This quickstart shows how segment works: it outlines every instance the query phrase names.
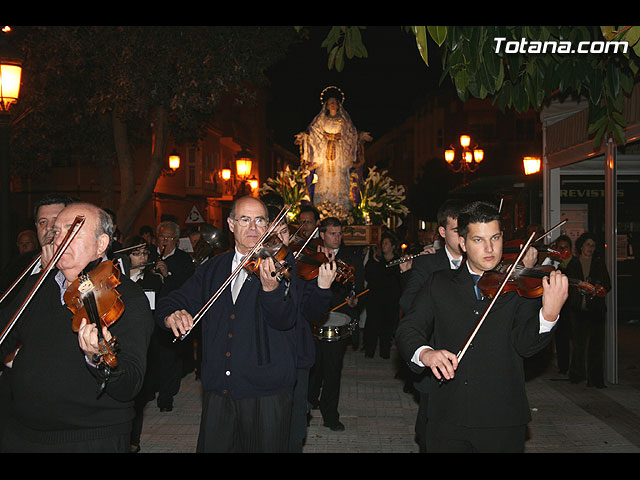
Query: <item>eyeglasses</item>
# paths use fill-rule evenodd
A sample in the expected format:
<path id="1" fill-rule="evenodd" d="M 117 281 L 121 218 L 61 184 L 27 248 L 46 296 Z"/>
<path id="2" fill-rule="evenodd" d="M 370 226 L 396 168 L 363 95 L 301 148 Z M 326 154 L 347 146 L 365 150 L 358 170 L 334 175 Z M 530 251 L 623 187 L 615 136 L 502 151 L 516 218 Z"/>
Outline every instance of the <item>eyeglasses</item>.
<path id="1" fill-rule="evenodd" d="M 268 224 L 268 220 L 264 217 L 257 217 L 253 219 L 246 216 L 239 217 L 233 220 L 243 227 L 248 227 L 252 223 L 254 223 L 256 227 L 263 227 Z"/>
<path id="2" fill-rule="evenodd" d="M 177 238 L 174 236 L 161 235 L 157 237 L 159 238 L 157 239 L 162 240 L 173 240 Z"/>

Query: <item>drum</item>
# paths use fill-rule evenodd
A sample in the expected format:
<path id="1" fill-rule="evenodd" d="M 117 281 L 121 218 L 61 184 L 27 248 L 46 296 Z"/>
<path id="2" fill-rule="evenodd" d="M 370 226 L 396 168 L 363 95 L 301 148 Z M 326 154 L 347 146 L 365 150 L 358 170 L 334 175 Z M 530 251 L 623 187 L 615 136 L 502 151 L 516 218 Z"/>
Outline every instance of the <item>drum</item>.
<path id="1" fill-rule="evenodd" d="M 322 341 L 337 341 L 349 337 L 353 332 L 357 324 L 346 314 L 335 312 L 330 312 L 326 321 L 321 325 L 312 325 L 313 336 Z"/>

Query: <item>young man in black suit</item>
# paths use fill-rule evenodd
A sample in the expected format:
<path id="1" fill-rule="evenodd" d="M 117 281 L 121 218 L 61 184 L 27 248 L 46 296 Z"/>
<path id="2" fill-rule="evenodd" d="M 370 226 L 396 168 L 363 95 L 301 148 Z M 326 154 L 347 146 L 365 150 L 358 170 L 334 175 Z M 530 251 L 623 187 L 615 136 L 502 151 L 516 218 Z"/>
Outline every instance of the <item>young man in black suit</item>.
<path id="1" fill-rule="evenodd" d="M 474 202 L 462 210 L 458 217 L 458 231 L 462 248 L 468 260 L 457 270 L 442 270 L 435 272 L 420 292 L 407 315 L 402 319 L 396 334 L 396 341 L 401 354 L 417 373 L 429 369 L 435 378 L 429 384 L 427 443 L 429 452 L 523 452 L 526 427 L 531 418 L 524 383 L 523 358 L 537 353 L 551 341 L 551 334 L 568 293 L 568 278 L 558 270 L 542 280 L 544 291 L 541 299 L 527 299 L 514 292 L 503 293 L 498 299 L 460 362 L 456 354 L 465 344 L 490 302 L 476 290 L 474 275 L 479 279 L 484 272 L 494 269 L 501 262 L 503 238 L 499 212 L 494 206 L 483 202 Z"/>

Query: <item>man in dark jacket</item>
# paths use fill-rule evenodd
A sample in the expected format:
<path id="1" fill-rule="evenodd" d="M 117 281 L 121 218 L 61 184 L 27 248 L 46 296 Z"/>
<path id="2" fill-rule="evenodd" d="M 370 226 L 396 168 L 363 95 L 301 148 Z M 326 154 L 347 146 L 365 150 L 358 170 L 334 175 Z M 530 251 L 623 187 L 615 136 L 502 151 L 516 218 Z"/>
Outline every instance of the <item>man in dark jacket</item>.
<path id="1" fill-rule="evenodd" d="M 107 343 L 114 335 L 118 341 L 117 366 L 107 370 L 99 355 L 97 326 L 83 319 L 76 335 L 72 327 L 74 313 L 63 302 L 65 293 L 84 272 L 105 259 L 113 228 L 110 217 L 105 212 L 90 204 L 76 203 L 68 206 L 56 215 L 54 244 L 57 250 L 77 216 L 84 216 L 85 222 L 57 262 L 57 270 L 50 272 L 2 344 L 0 350 L 2 357 L 22 345 L 15 359 L 9 380 L 12 394 L 9 418 L 2 440 L 3 452 L 61 453 L 82 452 L 104 453 L 128 451 L 131 422 L 134 416 L 134 399 L 142 384 L 146 365 L 146 353 L 153 325 L 153 320 L 147 299 L 142 290 L 124 276 L 116 289 L 125 308 L 121 316 L 109 327 L 101 330 Z M 0 310 L 0 322 L 5 325 L 40 276 L 33 275 L 11 305 Z M 84 299 L 95 291 L 90 282 L 82 282 L 87 287 Z"/>
<path id="2" fill-rule="evenodd" d="M 512 291 L 501 294 L 469 345 L 468 339 L 491 302 L 478 291 L 477 282 L 484 272 L 494 269 L 502 259 L 502 235 L 499 211 L 492 205 L 481 202 L 475 202 L 464 208 L 457 219 L 462 250 L 467 254 L 467 261 L 457 270 L 441 270 L 433 274 L 416 299 L 407 315 L 401 320 L 396 336 L 399 351 L 416 371 L 430 369 L 435 378 L 429 385 L 427 447 L 429 452 L 462 452 L 481 451 L 494 452 L 523 452 L 526 427 L 531 418 L 524 383 L 523 358 L 537 353 L 551 341 L 551 334 L 568 294 L 568 278 L 557 270 L 542 280 L 544 291 L 542 299 L 527 299 Z M 460 356 L 464 346 L 465 355 Z"/>
<path id="3" fill-rule="evenodd" d="M 416 297 L 430 278 L 433 273 L 440 270 L 458 270 L 464 258 L 460 245 L 458 230 L 458 216 L 463 204 L 460 200 L 451 199 L 444 202 L 437 212 L 438 230 L 439 235 L 444 239 L 444 246 L 434 252 L 425 253 L 411 260 L 409 270 L 401 276 L 403 283 L 403 290 L 400 300 L 400 306 L 405 315 L 409 312 Z M 426 452 L 426 432 L 428 401 L 428 393 L 427 386 L 431 376 L 430 372 L 424 372 L 420 375 L 416 375 L 414 385 L 419 397 L 419 406 L 416 421 L 416 435 L 422 452 Z"/>
<path id="4" fill-rule="evenodd" d="M 296 379 L 296 347 L 297 337 L 295 327 L 301 293 L 293 291 L 298 284 L 293 282 L 288 286 L 270 274 L 276 270 L 273 259 L 268 257 L 260 262 L 258 271 L 251 273 L 242 268 L 203 316 L 201 322 L 203 347 L 202 370 L 202 383 L 204 391 L 203 409 L 197 451 L 202 452 L 287 452 L 293 389 Z M 234 236 L 235 250 L 217 255 L 196 270 L 195 274 L 181 287 L 160 300 L 156 310 L 156 321 L 166 329 L 171 329 L 176 337 L 193 329 L 193 318 L 228 279 L 266 230 L 268 223 L 267 208 L 258 198 L 242 197 L 235 202 L 228 218 L 229 227 Z"/>
<path id="5" fill-rule="evenodd" d="M 169 412 L 173 410 L 173 398 L 179 391 L 184 368 L 184 360 L 189 353 L 193 359 L 193 336 L 187 342 L 179 344 L 173 342 L 173 336 L 161 328 L 156 328 L 152 337 L 149 355 L 149 380 L 152 390 L 157 392 L 156 403 L 161 412 Z M 174 221 L 164 221 L 157 225 L 158 259 L 154 270 L 163 276 L 163 285 L 157 295 L 158 300 L 182 286 L 194 272 L 195 268 L 193 261 L 188 253 L 178 248 L 180 233 L 180 228 Z"/>
<path id="6" fill-rule="evenodd" d="M 315 339 L 316 353 L 316 361 L 311 370 L 309 385 L 309 401 L 314 408 L 319 408 L 323 418 L 323 425 L 334 431 L 343 431 L 346 427 L 340 422 L 338 408 L 343 360 L 348 344 L 354 342 L 353 336 L 358 335 L 356 331 L 349 336 L 326 339 L 321 336 Z M 357 326 L 362 306 L 357 295 L 364 290 L 364 269 L 360 253 L 352 247 L 345 246 L 342 241 L 342 226 L 340 220 L 334 217 L 329 217 L 322 220 L 319 231 L 323 246 L 327 252 L 333 252 L 333 258 L 354 268 L 354 276 L 353 281 L 345 282 L 334 281 L 330 288 L 333 295 L 330 305 L 332 313 L 341 314 L 346 321 Z"/>

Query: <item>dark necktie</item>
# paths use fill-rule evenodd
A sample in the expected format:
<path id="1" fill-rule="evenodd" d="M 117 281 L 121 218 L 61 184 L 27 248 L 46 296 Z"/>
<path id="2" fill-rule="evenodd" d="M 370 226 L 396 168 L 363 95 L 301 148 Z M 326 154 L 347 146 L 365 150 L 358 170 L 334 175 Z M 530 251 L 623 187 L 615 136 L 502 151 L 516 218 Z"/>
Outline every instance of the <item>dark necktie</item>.
<path id="1" fill-rule="evenodd" d="M 474 286 L 477 299 L 480 300 L 483 298 L 482 292 L 481 291 L 477 285 L 481 277 L 481 275 L 477 275 L 472 273 L 471 275 L 473 279 L 474 283 Z"/>

